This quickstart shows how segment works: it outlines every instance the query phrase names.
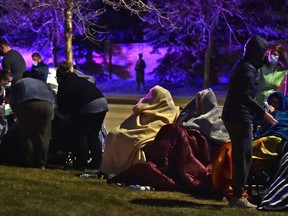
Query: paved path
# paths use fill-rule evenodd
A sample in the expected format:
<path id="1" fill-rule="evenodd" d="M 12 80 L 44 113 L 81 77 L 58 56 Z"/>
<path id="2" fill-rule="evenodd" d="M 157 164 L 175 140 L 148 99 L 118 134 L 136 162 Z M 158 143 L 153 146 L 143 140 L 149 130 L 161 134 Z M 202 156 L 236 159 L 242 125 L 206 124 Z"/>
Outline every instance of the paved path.
<path id="1" fill-rule="evenodd" d="M 133 113 L 132 109 L 135 104 L 139 101 L 142 96 L 109 96 L 105 98 L 107 98 L 109 105 L 109 111 L 106 116 L 105 120 L 105 124 L 107 132 L 108 132 L 114 128 L 114 127 L 118 126 Z M 189 103 L 192 99 L 184 97 L 175 97 L 174 100 L 175 105 L 179 106 L 183 108 Z M 218 99 L 218 105 L 222 105 L 224 101 L 224 96 L 216 98 Z"/>

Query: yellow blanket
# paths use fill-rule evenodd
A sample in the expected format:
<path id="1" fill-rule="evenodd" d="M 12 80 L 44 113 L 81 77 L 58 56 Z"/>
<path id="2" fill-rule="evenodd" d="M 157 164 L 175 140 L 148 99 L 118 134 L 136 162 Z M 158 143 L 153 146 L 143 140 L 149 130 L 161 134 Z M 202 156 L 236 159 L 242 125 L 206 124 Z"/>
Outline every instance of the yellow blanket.
<path id="1" fill-rule="evenodd" d="M 152 142 L 160 129 L 163 125 L 174 123 L 179 115 L 179 107 L 175 105 L 172 97 L 169 91 L 160 86 L 157 85 L 153 87 L 145 97 L 140 99 L 138 103 L 133 108 L 133 114 L 126 119 L 123 123 L 108 133 L 101 164 L 100 169 L 104 174 L 117 174 L 129 168 L 136 163 L 142 161 L 146 161 L 145 154 L 143 151 L 143 147 Z"/>
<path id="2" fill-rule="evenodd" d="M 273 167 L 279 162 L 279 153 L 281 153 L 281 150 L 283 145 L 282 138 L 274 136 L 269 136 L 265 137 L 262 137 L 257 139 L 253 141 L 253 152 L 251 169 L 254 170 L 261 170 Z"/>

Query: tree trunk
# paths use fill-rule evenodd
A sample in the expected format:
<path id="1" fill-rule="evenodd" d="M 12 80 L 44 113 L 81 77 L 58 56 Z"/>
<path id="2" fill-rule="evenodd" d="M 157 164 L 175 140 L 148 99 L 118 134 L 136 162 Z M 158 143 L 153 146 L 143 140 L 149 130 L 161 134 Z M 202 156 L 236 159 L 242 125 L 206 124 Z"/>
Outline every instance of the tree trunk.
<path id="1" fill-rule="evenodd" d="M 73 5 L 70 0 L 66 0 L 65 20 L 65 28 L 66 46 L 66 59 L 70 64 L 71 62 L 71 71 L 73 71 L 73 58 L 72 41 L 73 36 L 72 29 L 72 19 L 73 15 L 72 13 Z"/>
<path id="2" fill-rule="evenodd" d="M 53 23 L 54 21 L 52 40 L 52 49 L 53 63 L 54 67 L 57 67 L 58 61 L 58 27 L 57 29 L 58 17 L 57 12 L 54 8 L 54 15 L 53 19 L 54 17 Z"/>
<path id="3" fill-rule="evenodd" d="M 213 27 L 209 32 L 208 44 L 207 49 L 205 53 L 204 73 L 204 77 L 203 88 L 205 89 L 210 87 L 210 65 L 212 53 L 214 44 L 213 35 L 214 32 Z"/>
<path id="4" fill-rule="evenodd" d="M 109 51 L 108 49 L 109 55 L 109 68 L 108 66 L 109 70 L 109 78 L 112 79 L 112 44 L 110 40 L 109 43 Z"/>

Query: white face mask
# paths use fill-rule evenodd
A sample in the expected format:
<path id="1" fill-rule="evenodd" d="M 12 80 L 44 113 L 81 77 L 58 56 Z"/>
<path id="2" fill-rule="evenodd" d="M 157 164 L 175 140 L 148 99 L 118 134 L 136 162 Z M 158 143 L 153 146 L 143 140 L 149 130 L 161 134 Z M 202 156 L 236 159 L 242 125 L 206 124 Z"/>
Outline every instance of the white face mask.
<path id="1" fill-rule="evenodd" d="M 5 86 L 5 88 L 7 88 L 11 87 L 12 83 L 13 82 L 8 82 Z"/>
<path id="2" fill-rule="evenodd" d="M 278 63 L 279 57 L 280 56 L 274 55 L 270 55 L 268 56 L 268 60 L 272 65 L 276 65 Z"/>
<path id="3" fill-rule="evenodd" d="M 38 62 L 37 61 L 33 61 L 33 65 L 36 66 L 38 65 Z"/>

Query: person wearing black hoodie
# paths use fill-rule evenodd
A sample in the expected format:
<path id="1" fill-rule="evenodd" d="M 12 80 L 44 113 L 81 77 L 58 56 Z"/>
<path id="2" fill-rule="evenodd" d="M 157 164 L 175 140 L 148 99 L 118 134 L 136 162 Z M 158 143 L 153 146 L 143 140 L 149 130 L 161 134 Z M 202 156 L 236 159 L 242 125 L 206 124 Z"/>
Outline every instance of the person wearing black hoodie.
<path id="1" fill-rule="evenodd" d="M 277 120 L 275 120 L 271 114 L 267 112 L 255 101 L 255 97 L 258 90 L 259 81 L 258 80 L 258 70 L 263 64 L 264 56 L 268 48 L 268 44 L 266 40 L 258 36 L 252 36 L 247 41 L 244 47 L 243 55 L 233 66 L 231 75 L 229 79 L 229 86 L 222 113 L 222 119 L 231 139 L 232 145 L 232 156 L 233 160 L 232 165 L 232 181 L 233 195 L 229 200 L 229 207 L 248 208 L 256 208 L 257 206 L 250 203 L 243 195 L 249 170 L 251 165 L 252 157 L 253 125 L 257 117 L 262 118 L 272 124 L 277 124 Z"/>

